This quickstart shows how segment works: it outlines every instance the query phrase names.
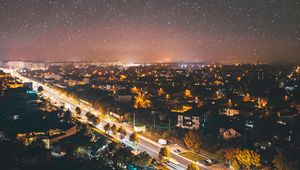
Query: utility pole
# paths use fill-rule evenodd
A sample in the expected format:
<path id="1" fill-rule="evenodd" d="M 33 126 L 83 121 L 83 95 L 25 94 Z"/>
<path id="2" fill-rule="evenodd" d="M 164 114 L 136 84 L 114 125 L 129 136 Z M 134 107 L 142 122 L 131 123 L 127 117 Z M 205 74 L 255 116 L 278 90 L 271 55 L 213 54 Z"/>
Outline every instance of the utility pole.
<path id="1" fill-rule="evenodd" d="M 169 128 L 168 126 L 170 132 L 171 129 L 170 120 L 170 115 L 169 117 Z"/>
<path id="2" fill-rule="evenodd" d="M 153 128 L 157 127 L 156 126 L 156 112 L 155 111 L 151 111 L 151 115 L 153 115 Z"/>
<path id="3" fill-rule="evenodd" d="M 133 129 L 135 126 L 135 113 L 133 113 Z"/>
<path id="4" fill-rule="evenodd" d="M 156 126 L 156 117 L 154 113 L 154 129 Z"/>

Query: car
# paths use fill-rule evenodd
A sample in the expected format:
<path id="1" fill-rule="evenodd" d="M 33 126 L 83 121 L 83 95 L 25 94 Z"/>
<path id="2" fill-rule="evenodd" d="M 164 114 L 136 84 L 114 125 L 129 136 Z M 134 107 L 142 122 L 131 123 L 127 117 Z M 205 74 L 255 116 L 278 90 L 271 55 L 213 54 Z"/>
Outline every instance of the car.
<path id="1" fill-rule="evenodd" d="M 158 161 L 155 159 L 153 159 L 151 164 L 156 165 L 158 164 Z"/>
<path id="2" fill-rule="evenodd" d="M 228 168 L 232 168 L 232 166 L 228 163 L 223 163 L 224 166 Z"/>
<path id="3" fill-rule="evenodd" d="M 211 166 L 212 165 L 212 161 L 209 159 L 207 160 L 200 160 L 198 161 L 199 163 L 204 165 L 207 166 Z"/>
<path id="4" fill-rule="evenodd" d="M 213 164 L 213 161 L 210 159 L 205 160 L 210 164 Z"/>
<path id="5" fill-rule="evenodd" d="M 181 153 L 181 150 L 179 149 L 174 149 L 174 152 L 177 153 Z"/>
<path id="6" fill-rule="evenodd" d="M 176 143 L 172 140 L 167 140 L 167 143 L 170 144 L 174 144 Z"/>
<path id="7" fill-rule="evenodd" d="M 163 139 L 158 139 L 158 143 L 162 145 L 167 145 L 167 140 Z"/>
<path id="8" fill-rule="evenodd" d="M 127 150 L 131 152 L 132 151 L 134 151 L 134 148 L 130 146 L 126 147 Z"/>
<path id="9" fill-rule="evenodd" d="M 120 144 L 122 148 L 126 148 L 126 144 L 122 142 Z"/>

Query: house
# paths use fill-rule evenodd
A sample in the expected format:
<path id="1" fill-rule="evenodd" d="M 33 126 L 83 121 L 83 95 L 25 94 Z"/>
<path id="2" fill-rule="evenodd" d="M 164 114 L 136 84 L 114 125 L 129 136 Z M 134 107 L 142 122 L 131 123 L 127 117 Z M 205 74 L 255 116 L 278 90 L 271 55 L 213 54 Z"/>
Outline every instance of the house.
<path id="1" fill-rule="evenodd" d="M 192 116 L 178 115 L 178 122 L 177 126 L 182 128 L 191 129 L 199 129 L 200 127 L 200 121 L 198 116 Z"/>
<path id="2" fill-rule="evenodd" d="M 200 128 L 200 124 L 204 127 L 207 121 L 208 115 L 211 113 L 204 107 L 200 107 L 202 108 L 195 107 L 197 108 L 194 108 L 182 113 L 179 113 L 177 117 L 178 117 L 178 120 L 177 127 L 179 127 L 187 129 L 198 129 Z"/>
<path id="3" fill-rule="evenodd" d="M 296 109 L 294 108 L 290 108 L 288 109 L 283 109 L 278 111 L 277 114 L 278 118 L 280 122 L 284 122 L 286 124 L 292 124 L 292 125 L 296 123 L 297 121 L 298 114 Z"/>
<path id="4" fill-rule="evenodd" d="M 120 89 L 122 90 L 119 90 L 115 91 L 113 95 L 111 96 L 113 96 L 115 101 L 117 102 L 124 103 L 128 103 L 132 101 L 133 97 L 130 91 L 128 90 Z"/>
<path id="5" fill-rule="evenodd" d="M 226 128 L 220 128 L 219 131 L 220 135 L 224 140 L 228 140 L 236 138 L 241 136 L 241 134 L 239 132 L 232 128 L 224 129 Z"/>
<path id="6" fill-rule="evenodd" d="M 90 78 L 88 77 L 84 77 L 82 81 L 85 83 L 83 84 L 89 84 L 90 82 Z"/>
<path id="7" fill-rule="evenodd" d="M 12 83 L 8 83 L 7 86 L 9 88 L 13 89 L 17 88 L 21 88 L 25 85 L 23 83 L 17 82 L 10 82 Z"/>
<path id="8" fill-rule="evenodd" d="M 33 82 L 24 82 L 24 87 L 30 90 L 34 89 L 33 88 Z"/>
<path id="9" fill-rule="evenodd" d="M 71 127 L 71 128 L 67 130 L 62 133 L 53 133 L 53 129 L 52 131 L 49 131 L 49 144 L 51 145 L 53 143 L 57 142 L 62 139 L 76 134 L 77 132 L 77 128 L 78 127 L 75 126 Z M 52 133 L 55 135 L 50 135 L 50 133 Z"/>
<path id="10" fill-rule="evenodd" d="M 256 124 L 255 120 L 246 120 L 245 123 L 245 129 L 248 129 L 249 130 L 254 128 L 255 126 L 255 122 Z"/>
<path id="11" fill-rule="evenodd" d="M 24 167 L 27 167 L 24 169 L 31 169 L 34 167 L 41 167 L 46 164 L 50 162 L 51 160 L 51 151 L 48 149 L 42 148 L 35 146 L 29 146 L 31 147 L 27 147 L 20 157 L 20 161 L 19 159 L 20 164 Z"/>
<path id="12" fill-rule="evenodd" d="M 117 102 L 116 101 L 114 107 L 113 107 L 109 110 L 109 114 L 114 117 L 121 121 L 123 120 L 125 114 L 128 113 L 132 113 L 133 110 L 132 109 L 130 105 L 125 103 Z"/>

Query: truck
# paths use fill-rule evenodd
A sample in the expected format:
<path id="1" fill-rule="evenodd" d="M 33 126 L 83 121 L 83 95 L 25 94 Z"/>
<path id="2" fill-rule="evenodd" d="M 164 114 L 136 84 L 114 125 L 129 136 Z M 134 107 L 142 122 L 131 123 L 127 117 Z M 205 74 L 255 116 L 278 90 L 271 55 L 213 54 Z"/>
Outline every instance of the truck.
<path id="1" fill-rule="evenodd" d="M 158 143 L 162 145 L 167 145 L 167 140 L 163 139 L 158 139 Z"/>

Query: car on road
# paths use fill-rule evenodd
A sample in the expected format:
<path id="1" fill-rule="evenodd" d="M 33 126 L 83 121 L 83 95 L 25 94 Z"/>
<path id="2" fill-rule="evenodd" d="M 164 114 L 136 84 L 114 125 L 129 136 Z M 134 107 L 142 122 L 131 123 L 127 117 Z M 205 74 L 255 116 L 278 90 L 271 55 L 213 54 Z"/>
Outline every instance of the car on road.
<path id="1" fill-rule="evenodd" d="M 232 168 L 233 167 L 229 164 L 231 163 L 223 163 L 224 166 L 228 168 Z"/>
<path id="2" fill-rule="evenodd" d="M 167 145 L 167 140 L 163 139 L 158 139 L 158 143 L 162 145 Z"/>
<path id="3" fill-rule="evenodd" d="M 176 152 L 177 154 L 181 153 L 181 150 L 179 149 L 175 149 L 173 150 L 175 154 Z"/>
<path id="4" fill-rule="evenodd" d="M 176 143 L 172 140 L 167 140 L 167 143 L 170 144 L 174 144 Z"/>
<path id="5" fill-rule="evenodd" d="M 158 164 L 158 161 L 155 159 L 153 159 L 151 164 L 156 165 Z"/>
<path id="6" fill-rule="evenodd" d="M 168 158 L 170 159 L 166 160 L 165 164 L 169 167 L 171 167 L 171 169 L 180 169 L 180 167 L 178 166 L 180 166 L 179 162 L 178 162 L 174 159 L 172 158 Z"/>
<path id="7" fill-rule="evenodd" d="M 207 166 L 211 166 L 213 162 L 209 159 L 205 160 L 200 160 L 198 161 L 199 163 L 204 165 Z"/>

